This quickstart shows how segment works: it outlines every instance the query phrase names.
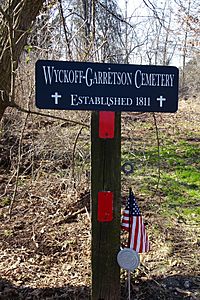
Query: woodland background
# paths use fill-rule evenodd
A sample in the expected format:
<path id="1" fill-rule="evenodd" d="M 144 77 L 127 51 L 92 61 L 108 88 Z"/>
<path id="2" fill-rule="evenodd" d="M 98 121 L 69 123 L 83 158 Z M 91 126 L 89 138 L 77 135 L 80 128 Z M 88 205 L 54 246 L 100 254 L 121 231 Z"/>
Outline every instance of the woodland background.
<path id="1" fill-rule="evenodd" d="M 174 114 L 122 113 L 122 164 L 127 161 L 133 161 L 134 173 L 128 176 L 122 173 L 122 197 L 127 196 L 129 187 L 132 186 L 142 212 L 146 221 L 152 250 L 147 254 L 141 255 L 142 263 L 137 271 L 131 275 L 131 291 L 132 299 L 200 299 L 199 256 L 200 239 L 199 235 L 200 165 L 199 161 L 200 121 L 200 4 L 198 0 L 191 1 L 173 0 L 155 1 L 143 0 L 133 7 L 130 1 L 123 1 L 124 6 L 113 0 L 60 0 L 56 1 L 2 0 L 0 6 L 0 112 L 1 120 L 0 139 L 0 299 L 89 299 L 91 288 L 90 246 L 91 241 L 90 216 L 90 112 L 50 111 L 41 111 L 35 107 L 34 84 L 34 71 L 36 59 L 48 59 L 143 64 L 176 65 L 180 68 L 179 111 Z M 121 278 L 122 299 L 127 299 L 126 273 L 122 271 Z"/>

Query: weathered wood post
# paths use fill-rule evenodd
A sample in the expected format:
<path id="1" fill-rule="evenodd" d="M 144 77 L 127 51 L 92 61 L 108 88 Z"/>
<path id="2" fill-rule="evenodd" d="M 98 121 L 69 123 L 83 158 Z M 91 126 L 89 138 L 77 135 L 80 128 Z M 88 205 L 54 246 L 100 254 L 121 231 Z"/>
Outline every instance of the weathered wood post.
<path id="1" fill-rule="evenodd" d="M 120 300 L 120 270 L 117 261 L 117 256 L 120 246 L 120 209 L 121 205 L 120 201 L 121 183 L 121 173 L 120 169 L 121 163 L 121 115 L 119 112 L 115 113 L 114 139 L 103 139 L 99 138 L 99 112 L 92 112 L 91 129 L 91 188 L 92 210 L 92 300 Z M 98 216 L 98 191 L 109 191 L 113 192 L 113 219 L 109 222 L 99 222 L 97 218 Z"/>

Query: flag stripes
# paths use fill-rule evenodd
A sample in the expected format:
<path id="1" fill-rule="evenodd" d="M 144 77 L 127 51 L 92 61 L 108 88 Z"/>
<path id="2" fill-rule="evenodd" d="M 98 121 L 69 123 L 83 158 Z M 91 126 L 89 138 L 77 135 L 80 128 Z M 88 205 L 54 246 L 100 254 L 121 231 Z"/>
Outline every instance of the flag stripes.
<path id="1" fill-rule="evenodd" d="M 149 242 L 142 216 L 141 216 L 139 208 L 137 204 L 133 193 L 131 189 L 130 190 L 129 196 L 125 210 L 124 209 L 123 214 L 121 228 L 124 230 L 129 232 L 129 243 L 128 247 L 138 252 L 139 253 L 148 252 L 149 250 Z"/>
<path id="2" fill-rule="evenodd" d="M 131 227 L 132 227 L 130 231 L 131 235 L 130 244 L 130 248 L 138 252 L 139 253 L 148 252 L 149 250 L 149 241 L 146 232 L 145 226 L 143 222 L 142 216 L 136 216 L 138 217 L 133 217 L 133 219 Z"/>

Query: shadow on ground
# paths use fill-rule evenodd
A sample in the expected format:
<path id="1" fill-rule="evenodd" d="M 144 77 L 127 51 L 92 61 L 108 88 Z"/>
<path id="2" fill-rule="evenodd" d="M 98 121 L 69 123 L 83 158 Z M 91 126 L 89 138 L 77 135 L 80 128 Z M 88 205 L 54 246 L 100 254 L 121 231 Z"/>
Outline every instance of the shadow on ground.
<path id="1" fill-rule="evenodd" d="M 84 286 L 76 286 L 66 285 L 65 287 L 49 288 L 34 288 L 23 286 L 16 286 L 14 285 L 9 281 L 2 279 L 0 279 L 0 300 L 55 300 L 74 300 L 89 299 L 90 297 L 90 290 L 88 287 Z"/>
<path id="2" fill-rule="evenodd" d="M 138 300 L 184 300 L 182 299 L 191 300 L 196 300 L 200 299 L 200 277 L 194 276 L 172 275 L 174 276 L 168 276 L 161 278 L 154 278 L 150 280 L 144 280 L 140 279 L 138 283 L 131 285 L 131 299 Z M 121 299 L 127 299 L 127 295 L 123 295 L 125 296 Z"/>
<path id="3" fill-rule="evenodd" d="M 157 278 L 149 280 L 142 280 L 142 278 L 136 282 L 131 281 L 131 299 L 138 300 L 180 300 L 184 299 L 189 300 L 196 300 L 200 299 L 200 277 L 194 276 L 183 276 L 175 275 L 162 278 Z M 90 299 L 90 295 L 91 291 L 89 287 L 83 286 L 77 286 L 67 285 L 63 287 L 53 288 L 34 288 L 23 286 L 15 286 L 10 282 L 4 279 L 0 279 L 0 300 L 79 300 Z M 124 282 L 122 285 L 122 292 L 121 299 L 127 299 L 128 295 L 127 284 Z M 111 300 L 116 300 L 114 299 L 108 299 Z"/>

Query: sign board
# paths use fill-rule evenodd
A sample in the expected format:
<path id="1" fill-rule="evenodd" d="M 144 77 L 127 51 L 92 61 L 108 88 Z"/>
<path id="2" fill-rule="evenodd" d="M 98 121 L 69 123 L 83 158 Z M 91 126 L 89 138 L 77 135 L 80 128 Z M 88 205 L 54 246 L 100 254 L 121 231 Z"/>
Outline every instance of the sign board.
<path id="1" fill-rule="evenodd" d="M 178 68 L 169 66 L 137 65 L 101 63 L 56 61 L 40 60 L 36 64 L 36 106 L 41 109 L 79 110 L 115 111 L 168 112 L 176 112 L 178 108 Z"/>

